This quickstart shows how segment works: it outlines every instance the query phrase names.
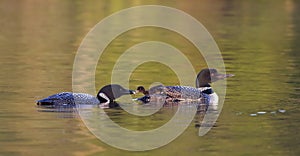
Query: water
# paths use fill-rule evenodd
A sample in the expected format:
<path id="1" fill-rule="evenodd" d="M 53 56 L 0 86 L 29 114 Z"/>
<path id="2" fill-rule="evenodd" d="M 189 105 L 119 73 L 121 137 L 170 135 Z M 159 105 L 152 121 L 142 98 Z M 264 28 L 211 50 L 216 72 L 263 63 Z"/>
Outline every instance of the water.
<path id="1" fill-rule="evenodd" d="M 175 1 L 163 2 L 149 1 L 145 2 L 139 1 L 62 1 L 18 1 L 2 0 L 0 4 L 0 21 L 1 25 L 0 34 L 1 67 L 0 82 L 0 155 L 10 156 L 19 155 L 170 155 L 183 155 L 187 153 L 191 155 L 299 155 L 299 126 L 299 93 L 300 83 L 299 60 L 300 22 L 299 18 L 300 8 L 300 2 L 290 0 L 276 1 Z M 197 137 L 198 130 L 193 122 L 184 133 L 168 145 L 155 150 L 143 152 L 129 152 L 113 148 L 100 141 L 89 132 L 76 113 L 47 112 L 38 110 L 35 105 L 35 100 L 59 92 L 72 90 L 72 72 L 73 60 L 80 43 L 87 32 L 99 21 L 112 13 L 131 6 L 136 6 L 143 4 L 159 4 L 177 8 L 189 13 L 201 22 L 213 36 L 221 49 L 227 72 L 237 75 L 227 81 L 227 95 L 221 114 L 212 130 L 203 137 Z M 206 66 L 202 57 L 191 44 L 181 36 L 172 32 L 155 28 L 145 27 L 124 33 L 111 43 L 100 60 L 101 64 L 97 67 L 96 80 L 97 89 L 110 82 L 110 71 L 115 59 L 126 49 L 140 42 L 151 40 L 158 40 L 172 44 L 182 51 L 191 61 L 195 69 L 199 71 Z M 130 77 L 130 88 L 140 85 L 149 86 L 156 80 L 167 85 L 177 85 L 179 81 L 173 71 L 165 65 L 149 62 L 138 67 Z M 128 115 L 123 111 L 118 109 L 106 110 L 113 120 L 125 127 L 139 130 L 155 128 L 168 120 L 176 112 L 172 109 L 165 108 L 150 119 L 133 117 L 123 118 Z M 257 112 L 266 112 L 266 114 L 257 114 Z"/>

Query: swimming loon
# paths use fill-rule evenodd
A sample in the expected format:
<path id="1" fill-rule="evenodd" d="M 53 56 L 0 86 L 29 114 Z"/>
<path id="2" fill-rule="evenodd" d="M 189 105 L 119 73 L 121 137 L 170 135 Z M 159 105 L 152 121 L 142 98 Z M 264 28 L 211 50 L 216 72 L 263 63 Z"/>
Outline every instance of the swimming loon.
<path id="1" fill-rule="evenodd" d="M 73 107 L 77 104 L 81 104 L 94 105 L 100 104 L 103 108 L 112 107 L 116 106 L 116 102 L 115 104 L 114 101 L 115 99 L 120 97 L 123 95 L 131 94 L 135 94 L 135 91 L 126 89 L 121 86 L 117 84 L 109 84 L 111 85 L 107 85 L 100 89 L 96 97 L 92 95 L 84 93 L 80 93 L 64 92 L 55 94 L 43 99 L 37 101 L 37 105 L 41 106 L 54 107 Z"/>
<path id="2" fill-rule="evenodd" d="M 149 102 L 151 97 L 150 96 L 149 91 L 146 91 L 144 87 L 142 86 L 138 86 L 136 90 L 136 93 L 140 93 L 144 94 L 144 96 L 140 98 L 136 99 L 134 99 L 140 101 L 144 103 L 148 103 Z"/>
<path id="3" fill-rule="evenodd" d="M 145 95 L 149 95 L 149 91 L 146 91 L 144 87 L 142 86 L 138 86 L 136 90 L 136 93 L 139 93 L 140 92 L 144 94 Z"/>
<path id="4" fill-rule="evenodd" d="M 218 95 L 215 93 L 210 85 L 210 83 L 230 77 L 235 76 L 232 74 L 221 74 L 215 69 L 211 68 L 211 69 L 208 68 L 201 70 L 198 74 L 196 78 L 196 89 L 195 87 L 185 86 L 163 86 L 161 85 L 150 88 L 147 92 L 142 85 L 137 88 L 137 92 L 141 92 L 146 96 L 136 99 L 138 100 L 144 102 L 142 103 L 147 103 L 151 101 L 152 101 L 152 97 L 157 97 L 157 95 L 164 96 L 166 101 L 165 102 L 187 101 L 188 100 L 197 100 L 201 102 L 201 103 L 210 104 L 218 104 Z"/>

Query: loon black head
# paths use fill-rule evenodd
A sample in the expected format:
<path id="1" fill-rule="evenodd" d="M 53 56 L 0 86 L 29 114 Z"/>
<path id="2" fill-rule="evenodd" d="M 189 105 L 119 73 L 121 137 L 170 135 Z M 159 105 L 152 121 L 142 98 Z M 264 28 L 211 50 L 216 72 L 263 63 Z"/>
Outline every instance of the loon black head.
<path id="1" fill-rule="evenodd" d="M 196 88 L 205 87 L 209 87 L 210 85 L 208 84 L 219 80 L 220 80 L 230 77 L 235 76 L 232 74 L 222 74 L 218 73 L 218 71 L 216 69 L 210 68 L 211 69 L 207 68 L 202 70 L 198 73 L 196 80 Z"/>
<path id="2" fill-rule="evenodd" d="M 97 95 L 97 97 L 101 104 L 102 103 L 110 103 L 114 101 L 117 98 L 121 97 L 123 95 L 131 94 L 135 94 L 135 91 L 130 90 L 126 89 L 121 86 L 117 84 L 109 84 L 111 85 L 107 85 L 100 89 L 100 90 Z"/>

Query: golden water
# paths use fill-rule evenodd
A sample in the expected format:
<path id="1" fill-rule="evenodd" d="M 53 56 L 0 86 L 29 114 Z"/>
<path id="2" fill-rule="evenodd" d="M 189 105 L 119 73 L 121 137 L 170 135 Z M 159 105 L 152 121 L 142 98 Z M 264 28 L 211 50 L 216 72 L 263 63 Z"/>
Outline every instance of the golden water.
<path id="1" fill-rule="evenodd" d="M 300 69 L 300 44 L 300 2 L 291 0 L 257 1 L 212 1 L 208 0 L 194 1 L 181 1 L 177 0 L 165 2 L 155 1 L 68 1 L 1 0 L 0 5 L 0 56 L 0 155 L 10 156 L 19 155 L 187 155 L 262 155 L 299 155 L 300 136 L 299 132 L 300 122 L 299 107 Z M 198 20 L 205 26 L 215 39 L 223 55 L 227 72 L 235 74 L 235 77 L 228 79 L 227 94 L 222 112 L 215 126 L 204 138 L 197 135 L 198 131 L 192 123 L 182 135 L 166 146 L 151 151 L 141 152 L 130 152 L 112 148 L 99 140 L 89 132 L 80 119 L 74 113 L 39 112 L 35 105 L 35 100 L 42 98 L 54 93 L 72 90 L 72 72 L 73 62 L 77 49 L 85 35 L 93 26 L 106 16 L 125 8 L 144 4 L 154 4 L 170 6 L 187 12 Z M 136 44 L 144 41 L 157 40 L 171 44 L 183 52 L 191 61 L 197 72 L 206 66 L 205 62 L 200 54 L 190 42 L 174 32 L 150 27 L 146 27 L 129 31 L 116 38 L 105 51 L 98 64 L 96 75 L 96 83 L 97 89 L 110 82 L 110 74 L 114 61 L 123 51 Z M 130 77 L 130 86 L 133 90 L 138 85 L 150 86 L 152 82 L 159 81 L 167 85 L 174 85 L 179 83 L 177 78 L 173 71 L 163 64 L 149 62 L 138 67 Z M 112 119 L 122 125 L 137 129 L 144 129 L 139 126 L 142 121 L 136 118 L 123 118 L 125 113 L 120 110 L 107 110 L 108 114 L 113 114 Z M 167 110 L 166 113 L 156 114 L 155 119 L 159 120 L 158 125 L 170 117 L 172 110 Z M 268 114 L 251 117 L 250 114 L 265 110 Z M 148 119 L 143 121 L 142 126 L 152 121 Z M 286 113 L 279 113 L 277 109 L 285 109 Z M 270 114 L 274 110 L 277 114 Z"/>

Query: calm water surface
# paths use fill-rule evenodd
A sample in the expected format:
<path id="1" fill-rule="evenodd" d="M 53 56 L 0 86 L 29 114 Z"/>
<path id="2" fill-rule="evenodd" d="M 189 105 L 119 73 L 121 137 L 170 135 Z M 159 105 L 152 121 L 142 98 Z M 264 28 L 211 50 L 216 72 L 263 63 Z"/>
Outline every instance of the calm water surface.
<path id="1" fill-rule="evenodd" d="M 10 156 L 29 155 L 159 155 L 225 155 L 299 155 L 300 133 L 299 96 L 300 84 L 300 17 L 300 2 L 292 0 L 256 1 L 240 1 L 236 0 L 216 1 L 179 1 L 174 0 L 163 3 L 158 1 L 65 1 L 1 0 L 0 5 L 0 56 L 0 155 Z M 44 112 L 35 106 L 35 100 L 42 98 L 54 93 L 72 90 L 72 70 L 73 62 L 77 49 L 85 35 L 95 24 L 105 17 L 122 9 L 143 4 L 158 4 L 178 8 L 188 13 L 200 21 L 214 37 L 223 55 L 227 72 L 237 75 L 227 81 L 227 95 L 221 114 L 212 130 L 206 136 L 198 137 L 198 130 L 195 126 L 196 119 L 183 134 L 166 146 L 151 151 L 141 152 L 130 152 L 112 148 L 99 140 L 89 132 L 76 113 L 69 112 Z M 171 31 L 149 27 L 145 27 L 126 32 L 114 40 L 105 51 L 98 64 L 96 76 L 96 83 L 97 89 L 110 82 L 110 75 L 115 59 L 121 55 L 125 50 L 138 43 L 146 41 L 157 40 L 171 44 L 183 52 L 191 61 L 195 69 L 199 71 L 206 66 L 205 61 L 195 47 L 183 37 Z M 179 80 L 171 69 L 162 64 L 149 62 L 139 66 L 130 77 L 130 87 L 134 88 L 138 85 L 148 86 L 158 81 L 168 85 L 179 84 Z M 158 127 L 170 119 L 177 109 L 173 108 L 166 108 L 149 118 L 139 118 L 130 116 L 122 110 L 112 109 L 106 111 L 114 121 L 125 127 L 140 130 Z M 267 114 L 251 117 L 250 114 L 265 110 Z M 284 113 L 278 113 L 278 109 L 287 111 Z"/>

